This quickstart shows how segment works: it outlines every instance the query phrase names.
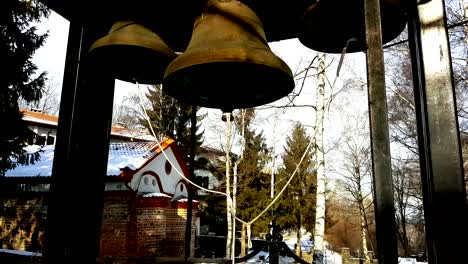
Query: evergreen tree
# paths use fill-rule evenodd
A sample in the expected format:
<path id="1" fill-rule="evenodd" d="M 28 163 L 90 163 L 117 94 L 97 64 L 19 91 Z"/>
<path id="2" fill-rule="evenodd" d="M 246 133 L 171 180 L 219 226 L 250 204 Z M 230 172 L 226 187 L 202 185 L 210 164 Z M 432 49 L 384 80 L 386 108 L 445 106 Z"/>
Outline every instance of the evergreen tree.
<path id="1" fill-rule="evenodd" d="M 183 102 L 177 100 L 164 93 L 159 84 L 155 89 L 150 89 L 146 95 L 151 103 L 151 109 L 146 110 L 151 121 L 152 128 L 154 129 L 155 133 L 159 140 L 163 139 L 166 135 L 174 139 L 183 152 L 188 156 L 190 148 L 190 134 L 191 124 L 192 106 Z M 204 130 L 196 135 L 196 150 L 203 142 L 203 136 Z M 197 132 L 200 128 L 200 121 L 202 121 L 205 116 L 201 115 L 197 117 Z M 147 120 L 140 120 L 141 124 L 150 129 Z"/>
<path id="2" fill-rule="evenodd" d="M 22 120 L 22 115 L 19 111 L 18 102 L 21 99 L 27 102 L 32 102 L 40 99 L 46 78 L 46 73 L 43 72 L 36 75 L 37 66 L 32 63 L 32 57 L 35 51 L 44 44 L 47 34 L 38 35 L 36 32 L 36 27 L 31 25 L 39 21 L 42 17 L 46 17 L 49 13 L 48 9 L 37 1 L 11 0 L 4 0 L 0 9 L 0 64 L 2 71 L 0 75 L 0 120 L 8 126 L 0 130 L 0 175 L 4 175 L 5 171 L 15 168 L 17 164 L 23 164 L 37 160 L 40 155 L 28 155 L 23 149 L 28 141 L 34 134 L 30 131 Z"/>
<path id="3" fill-rule="evenodd" d="M 263 133 L 256 134 L 255 130 L 250 127 L 255 114 L 253 109 L 247 109 L 244 118 L 244 135 L 245 147 L 242 158 L 238 166 L 237 207 L 237 216 L 248 221 L 252 219 L 262 212 L 270 202 L 270 175 L 262 171 L 268 163 L 268 150 Z M 268 224 L 271 220 L 269 214 L 265 214 L 255 222 L 252 227 L 252 233 L 255 234 L 268 231 Z M 241 128 L 241 117 L 236 117 L 236 125 Z M 240 132 L 242 129 L 238 129 Z"/>
<path id="4" fill-rule="evenodd" d="M 313 169 L 314 165 L 313 160 L 313 153 L 310 147 L 294 178 L 283 194 L 275 210 L 275 219 L 282 229 L 294 229 L 298 230 L 302 227 L 309 231 L 314 231 L 315 215 L 316 174 Z M 283 165 L 277 172 L 275 188 L 277 193 L 282 189 L 295 170 L 310 141 L 310 139 L 301 123 L 296 123 L 293 128 L 292 133 L 287 139 L 284 155 L 282 155 Z"/>

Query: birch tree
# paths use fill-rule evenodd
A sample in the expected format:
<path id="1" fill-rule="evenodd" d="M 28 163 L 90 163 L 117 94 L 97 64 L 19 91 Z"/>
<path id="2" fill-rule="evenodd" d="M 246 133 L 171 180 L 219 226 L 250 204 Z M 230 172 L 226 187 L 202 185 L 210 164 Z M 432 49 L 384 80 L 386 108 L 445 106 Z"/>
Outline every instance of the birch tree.
<path id="1" fill-rule="evenodd" d="M 325 104 L 325 54 L 321 54 L 319 57 L 319 63 L 317 80 L 316 99 L 316 108 L 315 131 L 316 164 L 317 172 L 317 183 L 315 227 L 314 238 L 314 255 L 323 255 L 324 249 L 325 213 L 325 166 L 323 134 L 324 128 Z"/>
<path id="2" fill-rule="evenodd" d="M 230 157 L 231 149 L 232 126 L 231 119 L 231 113 L 224 113 L 226 120 L 226 152 L 225 156 L 226 162 L 225 160 L 226 166 L 225 178 L 226 190 L 226 202 L 227 208 L 226 212 L 227 212 L 226 218 L 227 224 L 226 247 L 226 258 L 230 259 L 232 251 L 231 252 L 233 237 L 233 220 L 231 208 L 233 206 L 231 194 L 231 155 Z"/>

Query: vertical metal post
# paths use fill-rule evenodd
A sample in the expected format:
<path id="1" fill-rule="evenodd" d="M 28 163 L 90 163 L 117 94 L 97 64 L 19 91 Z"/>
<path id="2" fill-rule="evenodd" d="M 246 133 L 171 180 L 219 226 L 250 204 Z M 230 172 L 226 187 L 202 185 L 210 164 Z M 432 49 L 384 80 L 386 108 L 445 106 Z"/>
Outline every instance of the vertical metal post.
<path id="1" fill-rule="evenodd" d="M 368 47 L 367 52 L 367 69 L 369 101 L 369 113 L 371 136 L 374 194 L 374 199 L 378 253 L 378 259 L 380 264 L 394 264 L 398 263 L 397 252 L 396 229 L 394 208 L 392 175 L 388 125 L 388 115 L 386 97 L 386 91 L 381 29 L 380 8 L 379 0 L 365 0 L 365 9 L 366 38 Z"/>
<path id="2" fill-rule="evenodd" d="M 272 220 L 271 224 L 268 226 L 271 228 L 271 232 L 272 238 L 270 242 L 269 240 L 269 263 L 272 264 L 278 264 L 279 262 L 279 255 L 277 242 L 281 242 L 282 241 L 277 241 L 277 237 L 279 233 L 279 225 L 276 224 L 275 220 Z M 298 243 L 299 247 L 300 245 L 300 240 Z"/>
<path id="3" fill-rule="evenodd" d="M 64 77 L 60 112 L 49 199 L 47 233 L 46 263 L 95 263 L 99 250 L 100 228 L 103 204 L 104 184 L 106 174 L 110 131 L 112 114 L 114 79 L 105 69 L 86 60 L 87 54 L 92 41 L 96 39 L 97 34 L 91 30 L 86 29 L 72 21 L 70 27 L 66 66 Z"/>
<path id="4" fill-rule="evenodd" d="M 450 263 L 456 263 L 466 258 L 466 243 L 462 241 L 467 237 L 467 203 L 464 182 L 454 88 L 450 54 L 443 0 L 433 0 L 425 3 L 417 4 L 417 0 L 411 0 L 409 8 L 410 14 L 408 28 L 409 42 L 412 62 L 417 121 L 424 208 L 427 251 L 429 263 L 433 264 Z"/>
<path id="5" fill-rule="evenodd" d="M 71 22 L 69 28 L 66 59 L 62 89 L 58 125 L 52 176 L 50 187 L 50 192 L 48 202 L 48 209 L 46 229 L 46 243 L 45 254 L 47 259 L 47 263 L 60 263 L 65 257 L 67 249 L 63 244 L 64 232 L 59 228 L 62 223 L 61 215 L 61 209 L 62 203 L 60 199 L 65 196 L 66 191 L 63 188 L 66 181 L 64 175 L 67 169 L 69 160 L 70 132 L 73 113 L 74 98 L 76 94 L 76 83 L 78 76 L 81 43 L 83 34 L 83 29 L 81 24 Z M 63 175 L 59 177 L 59 173 Z"/>
<path id="6" fill-rule="evenodd" d="M 190 149 L 189 166 L 189 170 L 190 178 L 193 182 L 195 179 L 194 171 L 195 169 L 195 163 L 196 133 L 197 119 L 196 121 L 197 106 L 192 104 L 191 121 Z M 194 186 L 190 185 L 187 191 L 188 193 L 187 219 L 186 223 L 185 236 L 185 261 L 187 264 L 187 260 L 190 256 L 191 243 L 192 235 L 191 237 L 192 219 L 192 206 L 194 191 Z"/>

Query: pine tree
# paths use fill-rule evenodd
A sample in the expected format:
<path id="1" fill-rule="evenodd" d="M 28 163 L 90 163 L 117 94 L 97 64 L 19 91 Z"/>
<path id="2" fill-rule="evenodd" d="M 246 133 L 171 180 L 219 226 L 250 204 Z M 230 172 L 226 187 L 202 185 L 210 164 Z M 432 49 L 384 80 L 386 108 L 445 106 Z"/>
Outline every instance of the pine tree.
<path id="1" fill-rule="evenodd" d="M 0 119 L 3 124 L 7 124 L 8 127 L 0 130 L 0 175 L 4 175 L 5 171 L 15 168 L 19 164 L 23 164 L 36 161 L 40 155 L 28 155 L 23 149 L 28 141 L 34 134 L 30 131 L 22 120 L 22 115 L 19 111 L 18 102 L 21 99 L 27 102 L 31 102 L 40 100 L 46 79 L 46 73 L 43 72 L 36 75 L 37 67 L 32 61 L 32 57 L 35 51 L 44 44 L 47 34 L 40 35 L 36 33 L 36 27 L 31 25 L 39 21 L 42 17 L 46 17 L 49 13 L 48 9 L 37 1 L 11 0 L 4 0 L 0 9 L 0 64 L 2 71 L 0 75 Z"/>
<path id="2" fill-rule="evenodd" d="M 152 128 L 153 128 L 158 139 L 161 140 L 166 136 L 168 136 L 175 140 L 178 145 L 184 153 L 189 154 L 190 146 L 190 131 L 191 127 L 190 123 L 192 112 L 192 106 L 177 100 L 164 93 L 160 86 L 156 86 L 155 89 L 150 89 L 146 95 L 151 103 L 151 109 L 146 110 L 151 121 Z M 196 135 L 196 149 L 202 145 L 204 130 Z M 202 121 L 205 116 L 201 115 L 197 117 L 197 132 L 200 128 L 200 121 Z M 142 119 L 140 123 L 149 129 L 147 121 Z"/>
<path id="3" fill-rule="evenodd" d="M 245 146 L 243 156 L 238 165 L 238 177 L 239 177 L 237 189 L 237 216 L 248 221 L 252 219 L 262 212 L 270 202 L 270 175 L 262 171 L 268 162 L 268 148 L 265 142 L 265 139 L 262 133 L 256 133 L 250 126 L 254 116 L 254 109 L 247 109 L 244 121 L 244 136 Z M 255 234 L 268 231 L 268 224 L 271 219 L 266 213 L 256 221 L 252 226 L 252 233 Z M 240 118 L 236 118 L 236 126 L 241 127 Z"/>
<path id="4" fill-rule="evenodd" d="M 302 227 L 309 231 L 314 231 L 315 215 L 316 174 L 313 170 L 314 165 L 313 160 L 313 151 L 309 148 L 295 176 L 288 186 L 275 210 L 275 218 L 281 229 L 289 229 L 293 228 L 299 232 Z M 275 186 L 277 194 L 281 190 L 292 175 L 308 146 L 310 139 L 301 123 L 296 123 L 292 130 L 292 134 L 287 138 L 285 150 L 282 156 L 283 166 L 279 169 Z"/>

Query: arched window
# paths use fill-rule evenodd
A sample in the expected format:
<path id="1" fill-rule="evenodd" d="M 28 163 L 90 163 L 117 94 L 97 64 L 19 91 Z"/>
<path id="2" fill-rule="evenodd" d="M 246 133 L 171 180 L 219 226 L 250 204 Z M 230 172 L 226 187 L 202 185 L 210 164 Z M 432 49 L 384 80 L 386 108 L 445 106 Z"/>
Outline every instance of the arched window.
<path id="1" fill-rule="evenodd" d="M 171 171 L 172 171 L 172 167 L 171 163 L 167 160 L 166 159 L 165 166 L 165 171 L 166 175 L 170 175 Z"/>

